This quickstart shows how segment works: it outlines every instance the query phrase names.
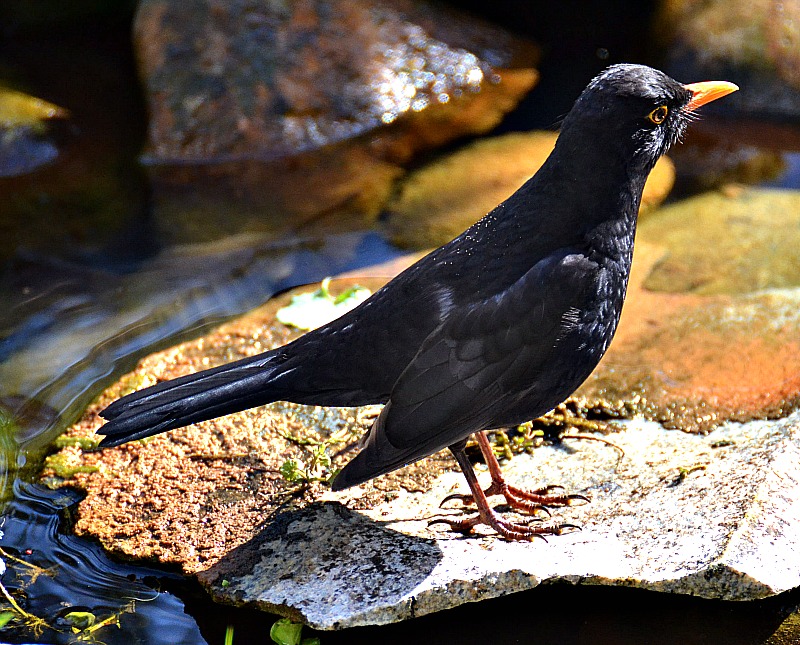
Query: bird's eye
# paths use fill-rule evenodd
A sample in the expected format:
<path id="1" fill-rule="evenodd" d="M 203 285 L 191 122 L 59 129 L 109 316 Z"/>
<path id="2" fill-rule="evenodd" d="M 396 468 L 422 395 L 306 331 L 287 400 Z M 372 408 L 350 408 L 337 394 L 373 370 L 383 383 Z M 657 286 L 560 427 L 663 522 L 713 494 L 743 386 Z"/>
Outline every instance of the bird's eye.
<path id="1" fill-rule="evenodd" d="M 647 117 L 651 122 L 657 125 L 661 124 L 665 119 L 668 113 L 668 108 L 666 105 L 662 105 L 650 112 Z"/>

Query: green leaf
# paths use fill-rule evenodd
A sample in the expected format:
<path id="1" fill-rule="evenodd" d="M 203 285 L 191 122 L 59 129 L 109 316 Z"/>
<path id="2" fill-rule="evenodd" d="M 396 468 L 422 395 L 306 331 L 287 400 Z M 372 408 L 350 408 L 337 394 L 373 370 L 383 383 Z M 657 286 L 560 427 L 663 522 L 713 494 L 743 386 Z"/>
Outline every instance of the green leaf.
<path id="1" fill-rule="evenodd" d="M 335 298 L 329 293 L 328 285 L 331 279 L 327 278 L 322 283 L 321 288 L 314 292 L 303 293 L 293 297 L 290 304 L 278 310 L 276 314 L 276 319 L 283 324 L 307 331 L 321 326 L 337 318 L 348 311 L 354 308 L 369 297 L 371 293 L 368 289 L 358 286 L 351 287 Z"/>
<path id="2" fill-rule="evenodd" d="M 300 645 L 320 645 L 320 639 L 317 637 L 313 637 L 311 638 L 307 638 L 303 639 Z"/>
<path id="3" fill-rule="evenodd" d="M 284 479 L 289 483 L 293 483 L 299 479 L 300 475 L 298 465 L 296 461 L 289 459 L 284 462 L 280 467 L 279 470 Z"/>
<path id="4" fill-rule="evenodd" d="M 0 613 L 0 629 L 3 629 L 9 622 L 11 620 L 15 617 L 15 613 L 12 611 L 4 611 Z"/>
<path id="5" fill-rule="evenodd" d="M 0 86 L 0 127 L 8 128 L 24 126 L 37 128 L 43 120 L 53 118 L 64 118 L 68 116 L 68 111 L 58 106 L 38 98 Z"/>
<path id="6" fill-rule="evenodd" d="M 72 627 L 80 631 L 84 630 L 93 625 L 96 621 L 96 617 L 92 612 L 74 611 L 65 615 L 64 619 L 70 623 Z"/>
<path id="7" fill-rule="evenodd" d="M 270 631 L 270 636 L 273 641 L 279 645 L 300 645 L 301 641 L 301 634 L 303 626 L 301 623 L 294 623 L 287 618 L 282 618 L 274 623 Z"/>

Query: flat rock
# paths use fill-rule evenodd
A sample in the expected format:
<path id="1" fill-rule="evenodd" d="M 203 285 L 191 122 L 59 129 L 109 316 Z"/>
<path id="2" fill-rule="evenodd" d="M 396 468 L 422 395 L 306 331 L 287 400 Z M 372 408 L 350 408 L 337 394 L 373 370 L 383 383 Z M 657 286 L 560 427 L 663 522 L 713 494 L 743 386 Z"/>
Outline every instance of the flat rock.
<path id="1" fill-rule="evenodd" d="M 333 494 L 321 483 L 349 458 L 354 441 L 367 428 L 376 409 L 328 409 L 277 403 L 180 429 L 155 438 L 99 452 L 89 452 L 103 406 L 132 389 L 260 352 L 291 339 L 297 333 L 275 323 L 275 309 L 289 300 L 289 293 L 204 337 L 147 357 L 138 368 L 102 395 L 60 442 L 61 449 L 48 460 L 45 482 L 80 487 L 87 494 L 77 510 L 75 532 L 97 539 L 116 556 L 175 565 L 197 578 L 222 602 L 260 606 L 325 629 L 390 622 L 532 587 L 552 579 L 585 584 L 613 584 L 732 600 L 760 598 L 800 586 L 800 412 L 800 286 L 749 280 L 755 291 L 727 291 L 647 290 L 645 284 L 673 254 L 687 253 L 686 244 L 712 245 L 701 237 L 705 220 L 668 214 L 680 243 L 665 239 L 657 214 L 637 245 L 629 296 L 616 340 L 598 369 L 568 403 L 536 423 L 551 439 L 535 440 L 504 465 L 509 481 L 531 489 L 554 483 L 592 498 L 591 504 L 555 509 L 551 521 L 582 526 L 546 542 L 508 543 L 479 526 L 474 536 L 461 537 L 427 521 L 443 514 L 460 514 L 462 509 L 438 509 L 439 500 L 466 487 L 452 460 L 445 452 L 348 491 Z M 735 188 L 715 198 L 721 211 L 759 202 L 761 195 Z M 777 227 L 794 213 L 773 210 Z M 720 254 L 721 272 L 738 267 Z M 676 233 L 693 222 L 696 235 Z M 758 240 L 760 219 L 748 219 Z M 353 279 L 340 279 L 335 288 L 347 288 Z M 750 229 L 745 226 L 738 235 L 746 241 Z M 738 246 L 721 245 L 737 256 Z"/>
<path id="2" fill-rule="evenodd" d="M 548 580 L 581 584 L 614 584 L 730 600 L 762 598 L 800 585 L 800 573 L 794 565 L 800 555 L 800 414 L 777 423 L 729 424 L 707 437 L 670 432 L 653 423 L 634 421 L 609 438 L 624 454 L 600 442 L 571 440 L 514 458 L 505 470 L 510 480 L 533 487 L 554 481 L 592 496 L 592 504 L 558 511 L 558 520 L 579 523 L 583 530 L 543 542 L 509 543 L 490 535 L 461 538 L 427 525 L 443 496 L 466 488 L 458 473 L 443 474 L 427 492 L 411 493 L 356 514 L 344 505 L 353 495 L 325 494 L 324 501 L 280 518 L 250 542 L 234 550 L 199 576 L 216 598 L 292 615 L 321 630 L 393 622 L 472 602 L 534 587 Z"/>
<path id="3" fill-rule="evenodd" d="M 730 186 L 725 190 L 707 193 L 666 207 L 649 220 L 645 220 L 639 229 L 639 240 L 666 247 L 667 253 L 646 279 L 644 287 L 652 291 L 708 295 L 717 294 L 742 294 L 768 289 L 780 289 L 800 286 L 800 191 L 752 189 Z"/>

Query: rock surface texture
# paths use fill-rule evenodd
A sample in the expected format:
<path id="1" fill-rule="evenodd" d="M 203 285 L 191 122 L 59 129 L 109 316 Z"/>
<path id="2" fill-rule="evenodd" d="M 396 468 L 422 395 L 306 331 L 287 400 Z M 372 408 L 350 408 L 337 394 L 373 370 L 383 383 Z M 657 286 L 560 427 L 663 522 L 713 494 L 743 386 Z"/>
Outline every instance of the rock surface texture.
<path id="1" fill-rule="evenodd" d="M 311 625 L 325 629 L 391 622 L 525 589 L 556 580 L 584 584 L 615 584 L 729 600 L 757 599 L 800 586 L 800 571 L 794 566 L 800 556 L 800 505 L 796 496 L 800 480 L 800 415 L 776 423 L 755 422 L 725 426 L 709 436 L 683 435 L 650 422 L 631 422 L 609 439 L 626 454 L 595 441 L 563 440 L 563 444 L 515 457 L 506 471 L 510 480 L 533 487 L 554 481 L 592 496 L 592 504 L 558 512 L 559 519 L 581 524 L 584 530 L 544 542 L 508 544 L 491 535 L 463 538 L 425 526 L 444 496 L 463 487 L 458 473 L 443 474 L 426 493 L 411 493 L 358 514 L 331 500 L 282 517 L 251 542 L 237 549 L 199 576 L 218 598 L 294 615 Z"/>
<path id="2" fill-rule="evenodd" d="M 149 111 L 148 142 L 144 156 L 154 187 L 156 217 L 162 234 L 178 241 L 203 241 L 216 235 L 310 224 L 323 217 L 374 219 L 391 195 L 394 182 L 415 153 L 432 149 L 457 138 L 490 131 L 537 82 L 538 49 L 530 42 L 463 13 L 434 4 L 409 0 L 302 0 L 295 2 L 235 2 L 147 0 L 139 3 L 134 26 L 134 40 Z"/>
<path id="3" fill-rule="evenodd" d="M 774 2 L 770 0 L 711 0 L 704 2 L 689 0 L 666 0 L 660 4 L 654 31 L 667 53 L 669 67 L 679 79 L 725 71 L 728 77 L 748 90 L 727 103 L 724 108 L 794 119 L 800 114 L 800 2 L 793 0 Z"/>

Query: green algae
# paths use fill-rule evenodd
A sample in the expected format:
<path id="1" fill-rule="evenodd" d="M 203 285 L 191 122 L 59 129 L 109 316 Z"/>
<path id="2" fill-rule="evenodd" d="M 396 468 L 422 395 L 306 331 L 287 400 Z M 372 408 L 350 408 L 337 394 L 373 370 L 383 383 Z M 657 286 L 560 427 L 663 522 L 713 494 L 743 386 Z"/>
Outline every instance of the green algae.
<path id="1" fill-rule="evenodd" d="M 667 247 L 668 252 L 652 271 L 644 283 L 645 288 L 654 291 L 705 295 L 728 294 L 742 294 L 760 290 L 800 286 L 800 191 L 732 188 L 725 191 L 709 193 L 665 207 L 644 221 L 638 232 L 639 240 Z"/>

